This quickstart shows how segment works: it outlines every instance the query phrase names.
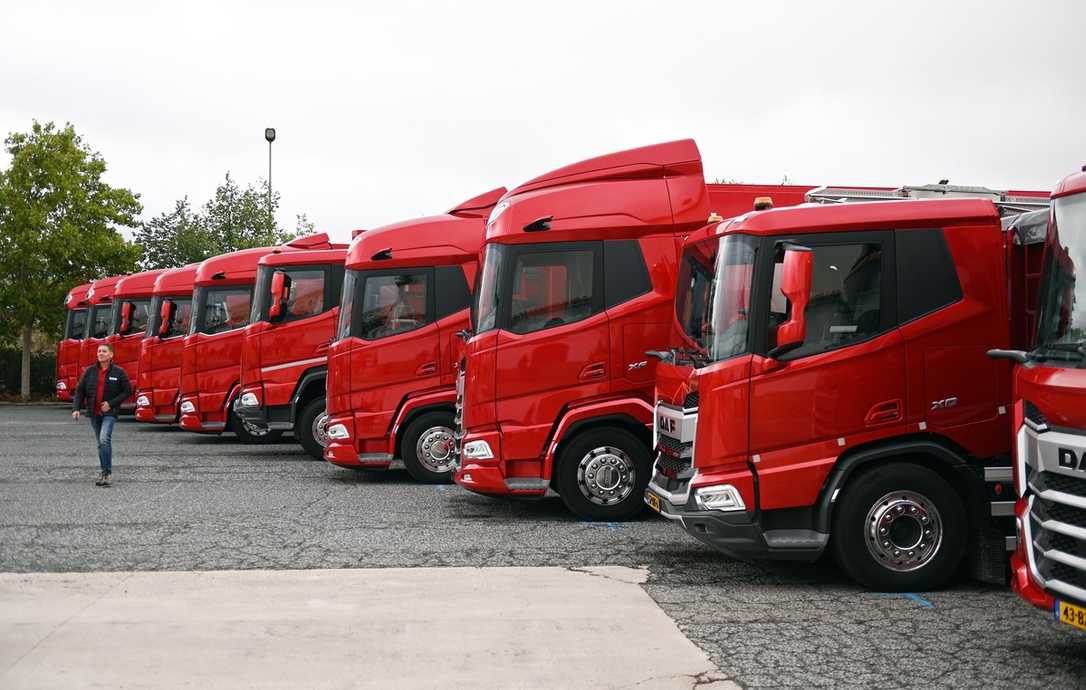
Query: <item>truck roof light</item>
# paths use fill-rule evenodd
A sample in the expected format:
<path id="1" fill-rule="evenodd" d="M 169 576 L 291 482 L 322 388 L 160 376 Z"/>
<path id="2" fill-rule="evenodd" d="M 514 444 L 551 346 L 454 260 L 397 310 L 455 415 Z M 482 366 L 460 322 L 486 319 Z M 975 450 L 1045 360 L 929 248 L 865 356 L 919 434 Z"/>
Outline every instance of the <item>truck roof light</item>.
<path id="1" fill-rule="evenodd" d="M 756 198 L 755 197 L 753 209 L 757 211 L 772 209 L 773 207 L 773 201 L 771 196 L 761 196 Z"/>

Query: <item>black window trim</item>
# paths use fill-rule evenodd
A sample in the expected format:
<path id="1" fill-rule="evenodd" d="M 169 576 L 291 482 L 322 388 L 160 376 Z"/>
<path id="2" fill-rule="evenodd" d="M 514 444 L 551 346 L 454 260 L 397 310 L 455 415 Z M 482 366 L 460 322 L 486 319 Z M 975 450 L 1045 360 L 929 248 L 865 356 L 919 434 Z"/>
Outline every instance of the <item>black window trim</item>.
<path id="1" fill-rule="evenodd" d="M 895 263 L 895 307 L 897 307 L 902 296 L 899 292 L 896 271 L 897 266 L 896 257 L 896 249 L 901 233 L 926 232 L 936 232 L 941 242 L 941 248 L 945 250 L 952 276 L 957 286 L 958 297 L 954 300 L 916 314 L 906 319 L 902 318 L 902 314 L 898 314 L 900 326 L 922 318 L 963 301 L 965 297 L 960 275 L 948 242 L 946 240 L 945 227 L 920 227 L 918 228 L 902 228 L 894 231 Z"/>
<path id="2" fill-rule="evenodd" d="M 516 263 L 520 255 L 528 253 L 554 253 L 589 250 L 593 252 L 592 311 L 586 316 L 577 320 L 520 333 L 511 330 L 511 299 L 505 299 L 498 307 L 496 318 L 496 328 L 517 336 L 524 336 L 574 324 L 586 320 L 606 311 L 603 292 L 604 288 L 603 267 L 603 241 L 587 241 L 522 244 L 513 244 L 505 245 L 511 249 L 504 265 L 503 275 L 498 275 L 499 295 L 511 297 Z"/>
<path id="3" fill-rule="evenodd" d="M 836 351 L 864 343 L 884 335 L 897 328 L 897 285 L 894 229 L 864 229 L 852 231 L 846 230 L 809 234 L 784 235 L 763 237 L 760 249 L 761 256 L 756 259 L 757 278 L 752 295 L 752 307 L 755 316 L 749 337 L 754 337 L 752 352 L 757 355 L 766 356 L 768 351 L 768 321 L 776 250 L 780 244 L 790 243 L 808 247 L 866 244 L 880 244 L 882 253 L 881 261 L 880 330 L 869 337 L 815 353 L 786 353 L 779 357 L 780 361 L 793 361 Z"/>
<path id="4" fill-rule="evenodd" d="M 416 332 L 436 322 L 436 302 L 434 292 L 434 265 L 423 266 L 405 267 L 371 270 L 356 270 L 357 276 L 351 316 L 350 337 L 354 337 L 369 343 L 378 342 L 390 337 Z M 403 331 L 378 338 L 366 338 L 361 335 L 363 309 L 361 303 L 364 297 L 366 283 L 369 278 L 400 275 L 406 273 L 423 273 L 427 274 L 426 319 L 420 326 L 409 331 Z"/>
<path id="5" fill-rule="evenodd" d="M 607 293 L 609 269 L 618 267 L 609 267 L 608 257 L 610 253 L 608 247 L 612 252 L 625 245 L 632 245 L 638 266 L 636 279 L 645 281 L 640 285 L 635 287 L 635 292 L 619 297 L 613 302 L 611 300 L 613 296 L 609 294 L 604 294 L 605 308 L 610 310 L 652 292 L 653 288 L 651 277 L 645 259 L 643 247 L 638 239 L 622 239 L 620 240 L 606 240 L 602 241 L 604 274 L 604 292 Z"/>

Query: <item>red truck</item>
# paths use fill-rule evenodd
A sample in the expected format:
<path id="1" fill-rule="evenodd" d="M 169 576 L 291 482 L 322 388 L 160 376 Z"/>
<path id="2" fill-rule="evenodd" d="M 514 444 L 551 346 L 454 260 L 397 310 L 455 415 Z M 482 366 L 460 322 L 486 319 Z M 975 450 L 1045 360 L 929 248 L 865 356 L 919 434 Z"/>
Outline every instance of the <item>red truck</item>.
<path id="1" fill-rule="evenodd" d="M 268 429 L 274 434 L 293 429 L 295 438 L 315 459 L 323 458 L 325 407 L 328 349 L 334 337 L 343 282 L 346 245 L 341 248 L 265 255 L 259 260 L 251 322 L 245 329 L 241 361 L 241 393 L 235 399 L 233 409 L 237 416 L 252 427 Z"/>
<path id="2" fill-rule="evenodd" d="M 828 549 L 853 580 L 880 591 L 920 591 L 941 586 L 967 561 L 977 579 L 1006 582 L 1008 536 L 1014 533 L 1009 451 L 1011 382 L 1009 365 L 984 356 L 990 346 L 1018 347 L 1028 339 L 1024 313 L 1034 278 L 1022 269 L 1022 250 L 1001 224 L 1001 210 L 1029 210 L 1049 203 L 1043 192 L 1004 192 L 940 185 L 880 192 L 822 189 L 811 192 L 812 201 L 898 200 L 801 206 L 750 213 L 702 228 L 685 240 L 674 309 L 680 344 L 659 354 L 654 432 L 657 458 L 644 501 L 696 538 L 733 557 L 748 559 L 816 560 Z"/>
<path id="3" fill-rule="evenodd" d="M 442 214 L 368 230 L 352 242 L 348 255 L 336 340 L 329 349 L 327 443 L 323 455 L 331 464 L 354 469 L 385 469 L 404 466 L 415 480 L 426 482 L 449 482 L 452 468 L 456 371 L 461 343 L 456 334 L 468 325 L 470 286 L 474 285 L 487 215 L 506 190 L 501 187 L 471 199 Z"/>
<path id="4" fill-rule="evenodd" d="M 116 285 L 124 276 L 113 276 L 93 281 L 85 297 L 88 307 L 87 329 L 84 337 L 80 344 L 80 351 L 76 374 L 77 380 L 82 371 L 96 362 L 97 347 L 108 338 L 113 321 L 113 296 Z"/>
<path id="5" fill-rule="evenodd" d="M 278 434 L 274 431 L 245 423 L 232 414 L 231 405 L 240 391 L 240 366 L 245 327 L 250 321 L 253 291 L 259 260 L 269 254 L 334 248 L 325 233 L 295 239 L 282 246 L 241 250 L 207 259 L 200 264 L 195 274 L 189 334 L 184 339 L 181 363 L 180 426 L 186 430 L 204 433 L 221 433 L 229 427 L 241 441 L 249 443 L 262 442 Z"/>
<path id="6" fill-rule="evenodd" d="M 1043 247 L 1036 331 L 1029 351 L 992 351 L 992 355 L 1015 360 L 1013 426 L 1014 435 L 1017 547 L 1011 559 L 1012 588 L 1028 602 L 1054 613 L 1057 620 L 1086 631 L 1086 369 L 1086 281 L 1077 281 L 1077 266 L 1086 265 L 1086 166 L 1079 172 L 1064 178 L 1053 192 L 1051 217 L 1042 219 Z"/>
<path id="7" fill-rule="evenodd" d="M 176 423 L 179 417 L 180 368 L 184 337 L 189 330 L 191 316 L 193 287 L 198 263 L 183 267 L 164 270 L 156 279 L 153 285 L 147 334 L 141 343 L 135 388 L 136 416 L 137 421 L 155 423 Z"/>
<path id="8" fill-rule="evenodd" d="M 142 349 L 142 343 L 147 333 L 151 312 L 151 303 L 155 282 L 163 270 L 151 270 L 122 277 L 115 285 L 109 334 L 105 341 L 114 347 L 114 362 L 124 369 L 132 382 L 138 381 L 140 356 Z M 124 408 L 134 407 L 136 396 L 134 389 Z"/>
<path id="9" fill-rule="evenodd" d="M 81 342 L 87 330 L 88 310 L 86 295 L 91 286 L 90 282 L 71 289 L 64 299 L 65 315 L 65 322 L 63 335 L 57 346 L 56 355 L 56 380 L 55 387 L 58 400 L 69 402 L 81 372 L 78 368 L 80 356 Z"/>
<path id="10" fill-rule="evenodd" d="M 572 512 L 585 519 L 620 520 L 639 514 L 651 466 L 652 395 L 656 365 L 644 352 L 670 344 L 677 263 L 682 237 L 705 224 L 711 213 L 735 214 L 750 209 L 759 196 L 773 192 L 780 203 L 800 203 L 809 187 L 705 184 L 699 151 L 691 139 L 620 152 L 580 162 L 537 177 L 504 195 L 489 218 L 481 274 L 461 373 L 456 484 L 480 494 L 537 497 L 558 493 Z"/>

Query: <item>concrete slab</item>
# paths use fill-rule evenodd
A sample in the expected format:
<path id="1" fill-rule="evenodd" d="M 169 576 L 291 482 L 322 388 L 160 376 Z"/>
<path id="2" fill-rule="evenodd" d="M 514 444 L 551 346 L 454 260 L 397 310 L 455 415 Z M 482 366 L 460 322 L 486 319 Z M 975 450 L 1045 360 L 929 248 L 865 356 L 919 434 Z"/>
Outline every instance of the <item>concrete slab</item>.
<path id="1" fill-rule="evenodd" d="M 27 574 L 0 574 L 0 686 L 7 688 L 175 687 L 224 688 L 254 687 L 363 688 L 501 687 L 644 688 L 738 687 L 723 680 L 703 652 L 686 639 L 641 587 L 647 571 L 622 566 L 576 569 L 550 568 L 412 568 L 408 569 Z"/>

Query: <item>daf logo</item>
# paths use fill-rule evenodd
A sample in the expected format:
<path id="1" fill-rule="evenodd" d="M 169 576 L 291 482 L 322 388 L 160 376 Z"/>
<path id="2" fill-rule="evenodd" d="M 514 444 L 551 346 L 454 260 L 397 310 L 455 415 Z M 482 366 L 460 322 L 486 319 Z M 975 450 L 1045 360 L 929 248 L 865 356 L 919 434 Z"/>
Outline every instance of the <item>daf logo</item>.
<path id="1" fill-rule="evenodd" d="M 87 298 L 88 300 L 94 297 L 95 291 L 93 287 L 91 287 L 88 292 L 87 294 Z"/>
<path id="2" fill-rule="evenodd" d="M 660 416 L 658 419 L 658 426 L 660 430 L 672 434 L 674 434 L 676 430 L 676 421 L 671 418 Z"/>
<path id="3" fill-rule="evenodd" d="M 1058 462 L 1060 467 L 1073 470 L 1086 472 L 1086 453 L 1083 453 L 1081 457 L 1077 456 L 1074 450 L 1068 448 L 1058 447 Z"/>

